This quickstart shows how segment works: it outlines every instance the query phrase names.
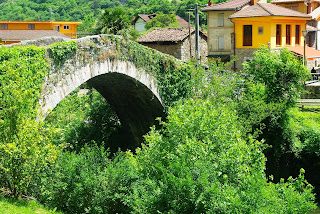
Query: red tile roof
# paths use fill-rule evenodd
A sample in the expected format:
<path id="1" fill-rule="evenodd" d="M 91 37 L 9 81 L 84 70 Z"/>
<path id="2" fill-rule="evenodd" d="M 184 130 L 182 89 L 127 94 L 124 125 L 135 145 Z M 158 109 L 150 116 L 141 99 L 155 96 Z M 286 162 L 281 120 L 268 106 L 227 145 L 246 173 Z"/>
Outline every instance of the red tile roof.
<path id="1" fill-rule="evenodd" d="M 152 18 L 156 16 L 156 14 L 154 13 L 152 14 L 138 14 L 138 18 L 139 17 L 145 21 L 146 22 L 150 21 Z"/>
<path id="2" fill-rule="evenodd" d="M 306 2 L 303 0 L 272 0 L 271 3 L 291 3 L 302 2 Z M 320 0 L 312 0 L 312 2 L 320 2 Z"/>
<path id="3" fill-rule="evenodd" d="M 248 5 L 250 4 L 250 0 L 229 0 L 229 1 L 216 4 L 209 6 L 206 7 L 201 9 L 203 11 L 207 11 L 224 10 L 239 10 L 246 5 Z"/>
<path id="4" fill-rule="evenodd" d="M 320 58 L 320 51 L 314 49 L 308 46 L 306 46 L 306 57 L 309 58 Z M 302 46 L 296 46 L 294 47 L 287 47 L 289 51 L 290 51 L 298 55 L 303 56 L 304 54 L 304 47 Z"/>
<path id="5" fill-rule="evenodd" d="M 157 28 L 153 30 L 144 35 L 137 39 L 138 42 L 148 43 L 149 42 L 178 42 L 183 40 L 188 37 L 189 33 L 189 29 L 187 28 Z M 206 35 L 202 32 L 200 30 L 200 34 L 206 37 Z M 192 29 L 191 28 L 191 33 L 192 33 L 196 30 Z"/>
<path id="6" fill-rule="evenodd" d="M 188 27 L 189 25 L 189 23 L 185 20 L 179 16 L 177 15 L 176 14 L 176 18 L 179 24 L 179 26 L 184 27 Z"/>
<path id="7" fill-rule="evenodd" d="M 254 17 L 275 16 L 300 17 L 307 18 L 311 18 L 311 16 L 306 14 L 289 9 L 273 4 L 267 3 L 257 3 L 257 4 L 247 7 L 231 15 L 229 18 L 239 18 Z"/>
<path id="8" fill-rule="evenodd" d="M 54 30 L 0 30 L 0 39 L 2 39 L 4 41 L 15 41 L 32 40 L 41 38 L 46 37 L 56 37 L 71 38 L 67 36 Z"/>

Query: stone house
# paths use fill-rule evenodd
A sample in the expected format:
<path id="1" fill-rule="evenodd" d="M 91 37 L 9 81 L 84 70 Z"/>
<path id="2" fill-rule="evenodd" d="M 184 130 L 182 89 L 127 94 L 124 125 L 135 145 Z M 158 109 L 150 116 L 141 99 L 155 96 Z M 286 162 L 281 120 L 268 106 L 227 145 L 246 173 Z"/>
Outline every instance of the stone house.
<path id="1" fill-rule="evenodd" d="M 173 56 L 178 59 L 185 61 L 189 59 L 194 56 L 195 50 L 195 30 L 191 28 L 191 52 L 192 56 L 190 56 L 189 28 L 162 28 L 164 29 L 157 28 L 138 38 L 137 42 L 148 47 L 155 49 L 159 51 Z M 199 44 L 200 54 L 202 62 L 205 62 L 207 58 L 207 38 L 206 34 L 200 31 L 199 36 Z"/>
<path id="2" fill-rule="evenodd" d="M 145 27 L 146 23 L 158 15 L 155 13 L 151 14 L 138 14 L 138 16 L 134 18 L 133 24 L 134 24 L 136 30 L 140 33 L 144 33 L 147 29 Z M 189 23 L 182 18 L 180 16 L 176 15 L 176 18 L 178 22 L 180 27 L 188 27 Z"/>

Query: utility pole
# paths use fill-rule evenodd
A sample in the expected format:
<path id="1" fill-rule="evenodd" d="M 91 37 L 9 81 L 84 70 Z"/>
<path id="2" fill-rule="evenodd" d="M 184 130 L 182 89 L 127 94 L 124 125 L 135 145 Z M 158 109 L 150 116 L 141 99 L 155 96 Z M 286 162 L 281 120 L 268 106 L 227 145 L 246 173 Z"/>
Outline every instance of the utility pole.
<path id="1" fill-rule="evenodd" d="M 199 18 L 198 3 L 196 3 L 195 6 L 195 56 L 197 60 L 200 60 L 200 56 L 199 43 Z"/>
<path id="2" fill-rule="evenodd" d="M 190 56 L 190 60 L 192 57 L 192 46 L 191 42 L 192 44 L 191 39 L 191 31 L 190 16 L 190 10 L 188 13 L 188 19 L 189 17 L 188 23 L 189 21 L 188 25 L 189 29 L 189 44 Z"/>

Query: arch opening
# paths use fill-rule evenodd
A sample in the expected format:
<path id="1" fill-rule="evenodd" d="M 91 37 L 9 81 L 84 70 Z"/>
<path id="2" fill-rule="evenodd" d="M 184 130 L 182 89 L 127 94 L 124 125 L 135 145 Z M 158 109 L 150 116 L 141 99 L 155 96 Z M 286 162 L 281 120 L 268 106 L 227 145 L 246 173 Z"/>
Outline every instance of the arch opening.
<path id="1" fill-rule="evenodd" d="M 106 111 L 104 112 L 92 112 L 97 115 L 94 115 L 110 121 L 103 121 L 101 120 L 96 123 L 91 121 L 83 121 L 80 128 L 85 132 L 79 136 L 83 136 L 88 127 L 94 126 L 98 129 L 96 133 L 99 135 L 101 131 L 107 131 L 111 133 L 111 135 L 107 137 L 107 142 L 105 142 L 105 146 L 110 148 L 110 152 L 115 152 L 119 149 L 124 150 L 128 149 L 133 150 L 143 142 L 143 135 L 147 133 L 152 125 L 157 125 L 156 117 L 165 117 L 162 105 L 158 98 L 153 93 L 150 89 L 139 81 L 125 74 L 112 72 L 93 77 L 86 82 L 87 85 L 97 90 L 103 98 L 102 97 L 98 104 L 94 111 Z M 96 105 L 97 103 L 89 99 L 87 101 L 89 105 Z M 103 127 L 99 122 L 103 123 L 113 127 Z M 118 120 L 119 119 L 120 123 L 115 125 L 115 120 Z M 95 133 L 90 130 L 88 135 Z M 94 136 L 90 136 L 93 138 L 91 140 L 95 140 Z M 87 143 L 91 143 L 89 138 Z M 84 137 L 88 139 L 89 135 Z M 84 145 L 83 142 L 78 145 Z M 107 104 L 103 104 L 104 100 Z M 98 120 L 101 118 L 95 118 Z M 112 120 L 114 120 L 112 125 Z"/>

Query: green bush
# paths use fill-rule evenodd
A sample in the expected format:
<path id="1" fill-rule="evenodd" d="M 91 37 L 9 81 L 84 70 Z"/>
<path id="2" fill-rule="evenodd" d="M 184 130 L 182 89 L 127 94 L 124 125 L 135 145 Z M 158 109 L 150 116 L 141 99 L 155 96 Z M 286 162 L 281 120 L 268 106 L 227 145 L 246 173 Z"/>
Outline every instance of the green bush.
<path id="1" fill-rule="evenodd" d="M 52 130 L 45 128 L 41 122 L 36 122 L 38 103 L 40 95 L 42 82 L 47 71 L 48 65 L 45 59 L 45 49 L 33 47 L 15 47 L 11 48 L 0 48 L 0 81 L 1 83 L 0 92 L 0 187 L 4 194 L 15 197 L 21 197 L 25 195 L 31 195 L 33 182 L 44 168 L 54 165 L 55 160 L 61 149 L 51 144 Z"/>
<path id="2" fill-rule="evenodd" d="M 46 175 L 39 186 L 44 187 L 39 196 L 42 202 L 51 207 L 56 207 L 60 210 L 70 213 L 129 213 L 130 209 L 121 198 L 128 193 L 130 189 L 130 183 L 137 178 L 134 168 L 126 154 L 120 153 L 113 161 L 109 158 L 109 154 L 102 145 L 101 147 L 91 145 L 90 147 L 86 146 L 82 149 L 80 153 L 66 152 L 57 160 L 57 167 L 55 171 L 48 171 Z"/>
<path id="3" fill-rule="evenodd" d="M 137 150 L 136 162 L 139 178 L 133 185 L 133 193 L 129 198 L 130 205 L 136 213 L 221 213 L 275 213 L 269 210 L 287 210 L 287 213 L 301 213 L 315 208 L 312 188 L 302 177 L 296 181 L 292 180 L 288 183 L 273 184 L 266 181 L 264 170 L 265 158 L 262 152 L 262 144 L 252 139 L 247 142 L 241 138 L 236 115 L 231 111 L 224 108 L 220 109 L 208 101 L 198 100 L 186 102 L 171 109 L 167 122 L 163 124 L 164 128 L 162 132 L 153 130 L 146 138 L 147 143 L 141 150 Z M 295 187 L 299 184 L 299 188 Z"/>

